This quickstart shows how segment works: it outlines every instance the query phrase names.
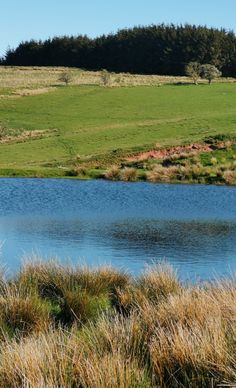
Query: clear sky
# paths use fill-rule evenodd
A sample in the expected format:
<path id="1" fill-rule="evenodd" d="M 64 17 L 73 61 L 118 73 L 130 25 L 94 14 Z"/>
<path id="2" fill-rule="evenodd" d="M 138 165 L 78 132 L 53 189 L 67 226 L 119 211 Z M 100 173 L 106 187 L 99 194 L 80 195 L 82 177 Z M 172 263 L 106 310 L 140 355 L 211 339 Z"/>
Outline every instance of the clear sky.
<path id="1" fill-rule="evenodd" d="M 44 39 L 57 35 L 69 35 L 86 34 L 91 37 L 105 33 L 114 32 L 119 29 L 136 25 L 144 25 L 164 23 L 173 23 L 178 24 L 183 23 L 198 24 L 216 27 L 222 27 L 236 31 L 236 0 L 117 0 L 0 0 L 0 55 L 2 55 L 8 46 L 14 47 L 24 40 L 35 39 Z"/>

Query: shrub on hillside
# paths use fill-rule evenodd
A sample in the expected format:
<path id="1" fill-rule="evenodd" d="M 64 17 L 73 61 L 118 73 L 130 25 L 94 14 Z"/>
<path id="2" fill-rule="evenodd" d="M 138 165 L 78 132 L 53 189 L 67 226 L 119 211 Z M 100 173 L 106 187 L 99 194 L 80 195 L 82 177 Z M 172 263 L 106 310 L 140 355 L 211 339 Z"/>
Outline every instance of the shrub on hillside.
<path id="1" fill-rule="evenodd" d="M 199 84 L 198 83 L 198 81 L 201 75 L 201 65 L 197 62 L 190 62 L 186 67 L 185 72 L 186 70 L 186 75 L 192 78 L 195 85 Z"/>
<path id="2" fill-rule="evenodd" d="M 214 79 L 221 77 L 222 73 L 221 72 L 218 68 L 213 65 L 209 64 L 204 64 L 206 65 L 201 65 L 201 78 L 206 79 L 207 79 L 209 84 L 211 84 Z"/>
<path id="3" fill-rule="evenodd" d="M 108 71 L 104 69 L 104 71 L 103 69 L 100 73 L 101 84 L 104 86 L 110 86 L 111 82 L 111 75 Z"/>
<path id="4" fill-rule="evenodd" d="M 58 78 L 58 81 L 65 83 L 67 85 L 73 81 L 73 79 L 72 75 L 69 71 L 66 71 L 62 72 Z"/>

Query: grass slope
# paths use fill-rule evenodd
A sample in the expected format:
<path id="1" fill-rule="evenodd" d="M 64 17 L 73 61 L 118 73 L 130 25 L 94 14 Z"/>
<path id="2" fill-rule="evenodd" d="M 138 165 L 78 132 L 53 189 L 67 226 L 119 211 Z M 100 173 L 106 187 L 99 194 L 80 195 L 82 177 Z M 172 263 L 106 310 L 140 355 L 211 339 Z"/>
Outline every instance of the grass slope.
<path id="1" fill-rule="evenodd" d="M 4 86 L 1 90 L 0 109 L 0 129 L 10 134 L 15 132 L 24 133 L 28 131 L 38 131 L 40 135 L 33 139 L 31 135 L 25 136 L 23 140 L 17 137 L 7 144 L 0 144 L 0 169 L 39 169 L 50 175 L 51 167 L 56 175 L 55 169 L 59 166 L 72 166 L 79 160 L 87 160 L 100 156 L 101 160 L 106 160 L 106 156 L 120 148 L 125 155 L 136 150 L 142 150 L 150 148 L 157 143 L 164 146 L 174 145 L 199 141 L 207 136 L 221 133 L 236 134 L 236 120 L 235 111 L 236 87 L 234 83 L 216 83 L 210 86 L 203 84 L 196 86 L 188 84 L 180 85 L 169 84 L 160 86 L 110 87 L 105 88 L 97 85 L 73 85 L 67 87 L 53 84 L 47 89 L 42 89 L 42 84 L 37 85 L 34 79 L 31 84 L 40 89 L 30 89 L 27 83 L 27 89 L 22 89 L 25 85 L 21 84 L 20 89 L 13 87 L 14 83 L 9 77 L 8 82 L 11 87 L 7 87 L 7 81 L 3 82 Z M 19 69 L 15 74 L 16 82 L 20 73 Z M 42 82 L 42 75 L 37 81 Z M 46 87 L 51 83 L 47 82 Z M 23 94 L 18 91 L 23 90 Z"/>

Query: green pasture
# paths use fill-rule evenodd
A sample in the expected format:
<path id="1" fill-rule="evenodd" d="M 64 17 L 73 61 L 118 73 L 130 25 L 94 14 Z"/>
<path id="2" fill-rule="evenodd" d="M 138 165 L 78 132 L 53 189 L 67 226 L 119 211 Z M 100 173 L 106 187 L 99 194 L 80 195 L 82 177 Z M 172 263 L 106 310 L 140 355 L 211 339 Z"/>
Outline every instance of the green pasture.
<path id="1" fill-rule="evenodd" d="M 102 159 L 118 150 L 125 154 L 137 149 L 141 150 L 150 148 L 157 144 L 165 146 L 200 141 L 207 136 L 221 133 L 230 134 L 236 134 L 236 83 L 215 83 L 210 86 L 205 84 L 197 85 L 176 85 L 117 87 L 85 86 L 84 85 L 60 86 L 43 94 L 9 98 L 9 89 L 0 100 L 0 128 L 11 134 L 16 130 L 21 132 L 38 130 L 43 131 L 40 138 L 34 139 L 16 140 L 9 144 L 0 144 L 0 168 L 27 169 L 37 168 L 42 170 L 72 165 L 78 161 L 88 160 L 97 157 Z"/>

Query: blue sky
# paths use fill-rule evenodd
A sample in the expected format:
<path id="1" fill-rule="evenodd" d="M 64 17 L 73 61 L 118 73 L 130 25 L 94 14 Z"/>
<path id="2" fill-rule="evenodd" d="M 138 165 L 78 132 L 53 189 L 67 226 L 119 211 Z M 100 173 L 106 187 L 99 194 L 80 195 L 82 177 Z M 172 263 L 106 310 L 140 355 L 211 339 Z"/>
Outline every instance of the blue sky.
<path id="1" fill-rule="evenodd" d="M 34 0 L 0 0 L 0 55 L 2 55 L 8 46 L 14 47 L 23 40 L 36 39 L 45 39 L 57 35 L 76 35 L 81 33 L 93 37 L 105 33 L 114 32 L 118 29 L 138 25 L 158 24 L 159 23 L 173 23 L 177 24 L 182 23 L 201 24 L 216 27 L 222 27 L 236 31 L 236 0 L 145 0 L 42 0 L 38 1 Z"/>

